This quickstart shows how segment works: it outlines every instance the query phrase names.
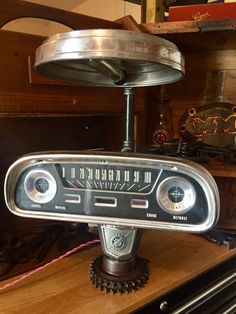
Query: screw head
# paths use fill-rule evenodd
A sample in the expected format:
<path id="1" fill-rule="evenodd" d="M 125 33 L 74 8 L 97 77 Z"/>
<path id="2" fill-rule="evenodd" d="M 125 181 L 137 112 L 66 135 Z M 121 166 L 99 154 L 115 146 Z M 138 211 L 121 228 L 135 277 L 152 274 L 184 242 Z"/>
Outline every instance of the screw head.
<path id="1" fill-rule="evenodd" d="M 166 301 L 162 301 L 164 302 L 161 302 L 160 306 L 160 310 L 162 311 L 166 311 L 168 307 L 168 303 Z"/>

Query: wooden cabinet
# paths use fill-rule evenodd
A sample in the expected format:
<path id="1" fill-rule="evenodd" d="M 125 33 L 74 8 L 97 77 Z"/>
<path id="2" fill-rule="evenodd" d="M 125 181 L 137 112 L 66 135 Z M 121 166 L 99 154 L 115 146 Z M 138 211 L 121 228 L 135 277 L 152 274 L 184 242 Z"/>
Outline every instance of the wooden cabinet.
<path id="1" fill-rule="evenodd" d="M 171 115 L 170 117 L 174 139 L 181 138 L 181 120 L 184 114 L 191 108 L 196 108 L 201 109 L 204 105 L 218 103 L 222 102 L 222 107 L 226 103 L 236 104 L 236 20 L 210 20 L 204 21 L 166 22 L 154 24 L 142 24 L 143 30 L 150 33 L 167 39 L 175 43 L 183 53 L 186 63 L 186 73 L 184 78 L 178 82 L 171 84 L 166 87 L 166 92 L 170 101 Z M 212 159 L 209 163 L 202 164 L 215 176 L 220 190 L 221 200 L 221 213 L 220 226 L 234 229 L 236 226 L 235 220 L 236 190 L 236 171 L 235 162 L 218 162 Z M 159 89 L 151 88 L 149 95 L 149 100 L 147 103 L 147 120 L 151 122 L 148 124 L 146 140 L 149 144 L 152 140 L 151 135 L 154 129 L 154 126 L 158 119 L 158 97 Z M 230 119 L 233 119 L 234 129 L 230 131 L 233 138 L 235 138 L 236 131 L 235 127 L 236 115 L 233 111 Z M 220 145 L 224 147 L 224 138 Z M 202 132 L 207 132 L 206 127 Z M 204 119 L 201 124 L 204 125 Z"/>
<path id="2" fill-rule="evenodd" d="M 213 21 L 206 21 L 166 22 L 155 24 L 142 24 L 143 30 L 150 33 L 167 39 L 175 43 L 183 54 L 185 58 L 186 66 L 186 73 L 184 78 L 178 82 L 167 86 L 168 91 L 168 95 L 171 101 L 172 117 L 171 115 L 174 132 L 173 137 L 179 138 L 179 120 L 185 111 L 192 106 L 201 106 L 205 104 L 218 101 L 222 101 L 236 103 L 236 91 L 234 87 L 236 80 L 236 20 L 231 20 Z"/>

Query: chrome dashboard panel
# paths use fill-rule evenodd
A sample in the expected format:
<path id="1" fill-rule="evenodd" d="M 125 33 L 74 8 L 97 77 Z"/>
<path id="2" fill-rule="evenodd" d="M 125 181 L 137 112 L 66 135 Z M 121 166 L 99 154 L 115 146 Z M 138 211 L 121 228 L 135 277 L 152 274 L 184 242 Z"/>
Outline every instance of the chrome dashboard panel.
<path id="1" fill-rule="evenodd" d="M 11 212 L 19 216 L 110 225 L 187 231 L 192 232 L 203 232 L 214 226 L 219 216 L 219 193 L 214 179 L 206 169 L 193 162 L 169 157 L 130 153 L 82 152 L 50 152 L 28 155 L 23 157 L 16 161 L 9 169 L 6 176 L 4 190 L 6 203 Z"/>

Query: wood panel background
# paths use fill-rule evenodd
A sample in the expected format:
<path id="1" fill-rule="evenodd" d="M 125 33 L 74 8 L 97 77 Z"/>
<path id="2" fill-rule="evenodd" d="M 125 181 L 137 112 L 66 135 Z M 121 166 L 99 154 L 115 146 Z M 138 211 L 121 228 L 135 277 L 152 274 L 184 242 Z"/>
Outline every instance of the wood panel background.
<path id="1" fill-rule="evenodd" d="M 223 20 L 217 21 L 211 20 L 209 21 L 195 21 L 175 22 L 151 24 L 143 24 L 142 27 L 145 31 L 169 40 L 176 44 L 185 57 L 185 64 L 186 73 L 183 79 L 176 83 L 167 86 L 167 95 L 170 100 L 170 105 L 172 113 L 171 118 L 173 133 L 173 138 L 179 138 L 179 123 L 181 117 L 187 109 L 193 106 L 200 106 L 218 101 L 230 102 L 236 105 L 236 91 L 235 87 L 236 81 L 236 20 Z M 156 109 L 156 116 L 158 116 L 158 100 L 155 98 L 159 91 L 152 94 L 149 100 L 149 111 L 152 116 Z M 147 135 L 149 140 L 151 132 L 149 128 Z M 149 124 L 153 129 L 153 125 Z"/>
<path id="2" fill-rule="evenodd" d="M 35 51 L 46 38 L 40 36 L 0 30 L 0 39 L 2 46 L 0 53 L 0 161 L 0 230 L 10 225 L 28 223 L 29 220 L 13 216 L 6 208 L 3 197 L 3 183 L 8 166 L 20 156 L 30 152 L 46 150 L 75 150 L 97 148 L 113 151 L 120 151 L 122 144 L 124 120 L 124 98 L 122 88 L 109 88 L 78 86 L 48 79 L 38 74 L 34 69 L 34 59 Z M 85 16 L 78 14 L 18 0 L 11 0 L 0 3 L 0 27 L 14 19 L 27 16 L 47 19 L 59 22 L 74 29 L 93 28 L 122 28 L 122 22 L 128 27 L 133 23 L 131 18 L 127 18 L 118 22 L 112 22 Z M 135 99 L 136 131 L 136 146 L 138 150 L 144 145 L 145 121 L 145 111 L 144 102 L 146 90 L 137 88 Z"/>

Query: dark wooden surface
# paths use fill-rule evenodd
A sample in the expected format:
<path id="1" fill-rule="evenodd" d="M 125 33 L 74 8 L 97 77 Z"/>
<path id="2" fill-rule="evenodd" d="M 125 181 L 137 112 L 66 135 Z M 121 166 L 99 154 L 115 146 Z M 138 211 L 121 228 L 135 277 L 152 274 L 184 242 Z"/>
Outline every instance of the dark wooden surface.
<path id="1" fill-rule="evenodd" d="M 64 113 L 69 112 L 75 113 L 90 111 L 96 112 L 107 111 L 107 106 L 109 111 L 109 103 L 112 108 L 111 111 L 123 111 L 123 97 L 121 89 L 113 88 L 103 88 L 79 86 L 58 83 L 57 81 L 50 80 L 38 74 L 33 68 L 32 63 L 34 59 L 35 51 L 41 44 L 45 38 L 44 37 L 17 33 L 6 31 L 0 31 L 0 40 L 5 43 L 0 53 L 1 57 L 0 62 L 1 69 L 0 84 L 0 113 L 9 112 L 24 112 L 28 113 L 33 112 L 37 114 L 44 112 Z M 31 59 L 30 76 L 28 62 L 29 56 Z"/>

